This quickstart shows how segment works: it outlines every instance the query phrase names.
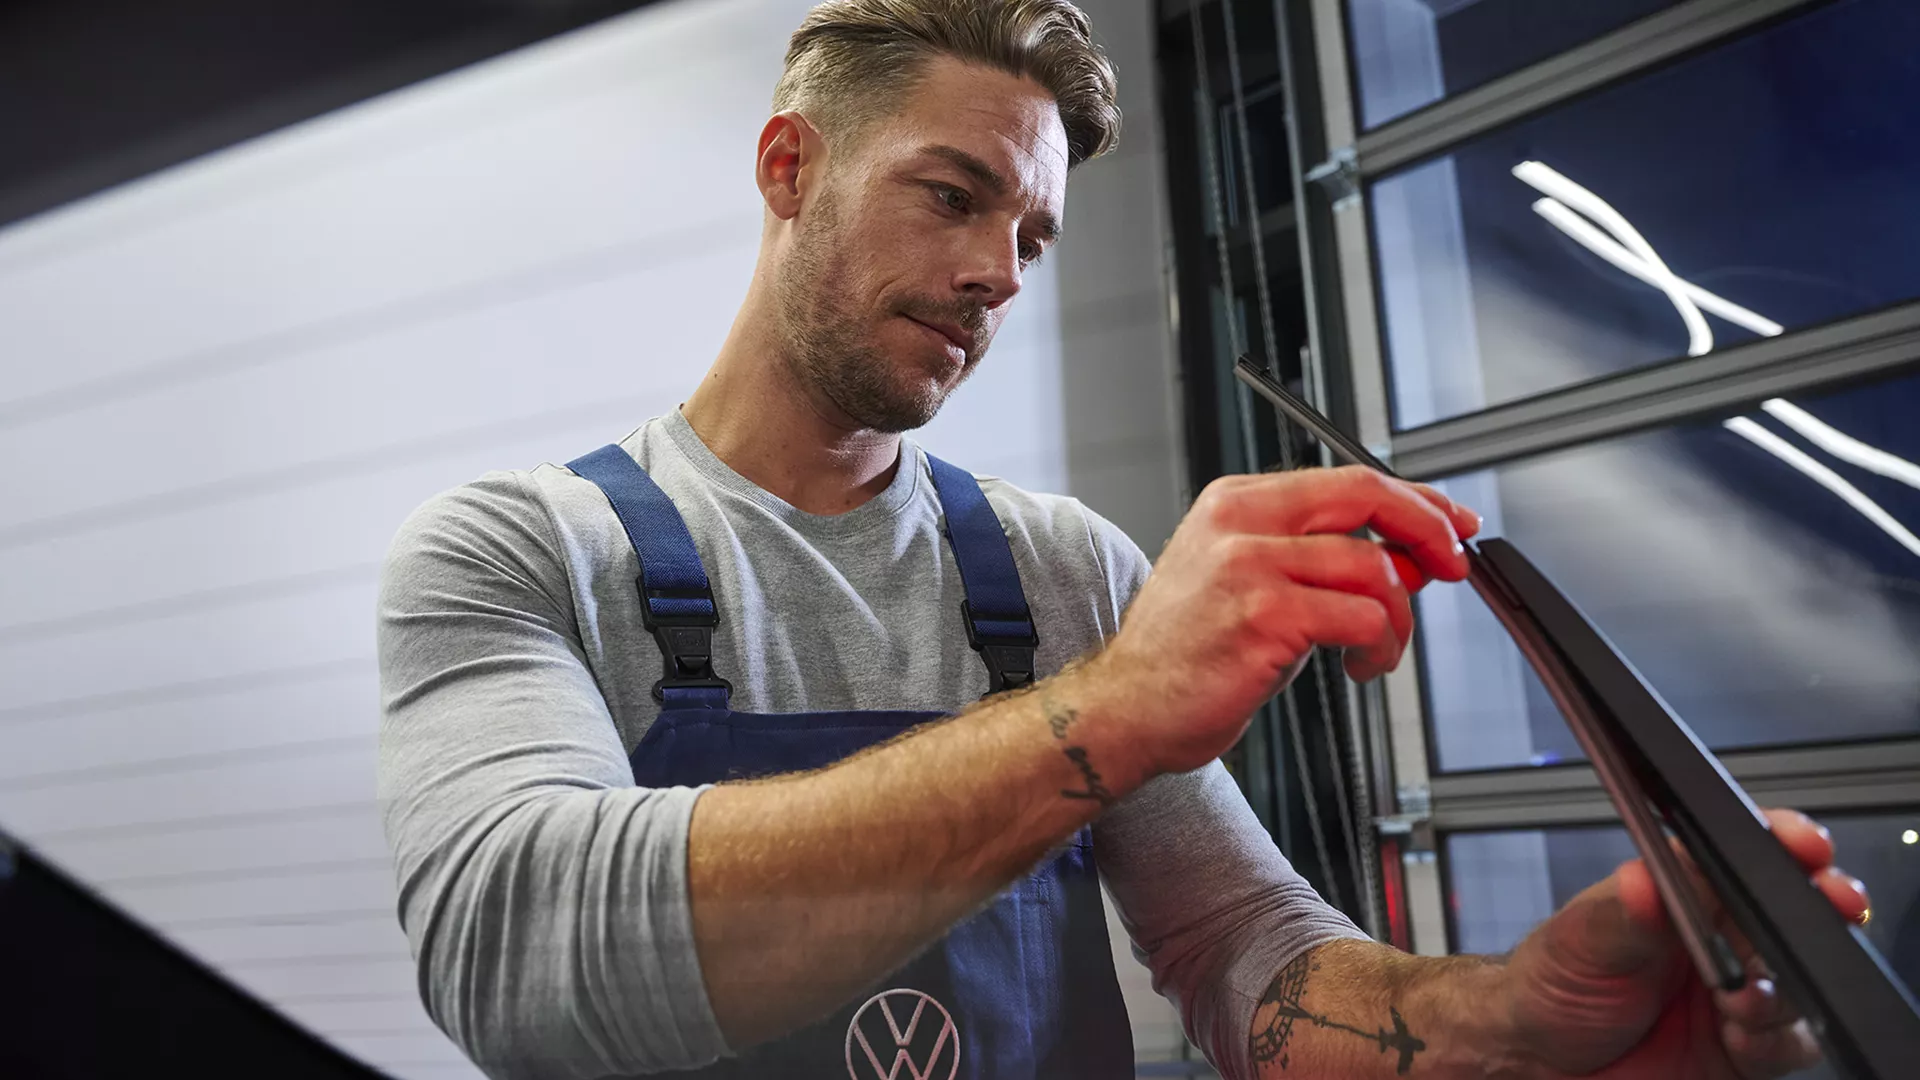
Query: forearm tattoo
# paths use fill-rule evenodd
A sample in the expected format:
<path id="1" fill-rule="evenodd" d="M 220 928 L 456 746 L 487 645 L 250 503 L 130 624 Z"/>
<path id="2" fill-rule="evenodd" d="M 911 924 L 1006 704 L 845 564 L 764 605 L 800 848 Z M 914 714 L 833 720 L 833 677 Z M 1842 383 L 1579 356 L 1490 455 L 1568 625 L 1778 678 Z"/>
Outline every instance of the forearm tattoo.
<path id="1" fill-rule="evenodd" d="M 1380 1053 L 1398 1053 L 1396 1074 L 1407 1075 L 1416 1054 L 1426 1049 L 1425 1042 L 1412 1035 L 1397 1008 L 1389 1006 L 1392 1030 L 1383 1027 L 1371 1032 L 1359 1027 L 1349 1026 L 1308 1010 L 1303 1003 L 1309 978 L 1319 967 L 1309 952 L 1293 960 L 1271 982 L 1255 1010 L 1250 1043 L 1250 1056 L 1257 1072 L 1267 1063 L 1276 1061 L 1283 1071 L 1290 1065 L 1290 1045 L 1297 1021 L 1333 1031 L 1346 1032 L 1377 1043 Z"/>
<path id="2" fill-rule="evenodd" d="M 1069 734 L 1079 718 L 1076 709 L 1055 701 L 1043 694 L 1041 699 L 1042 709 L 1054 738 L 1064 744 L 1061 752 L 1079 770 L 1084 786 L 1081 790 L 1061 789 L 1062 797 L 1095 801 L 1103 807 L 1112 805 L 1115 800 L 1110 790 L 1105 786 L 1101 775 L 1089 760 L 1089 752 L 1084 746 L 1068 744 Z"/>

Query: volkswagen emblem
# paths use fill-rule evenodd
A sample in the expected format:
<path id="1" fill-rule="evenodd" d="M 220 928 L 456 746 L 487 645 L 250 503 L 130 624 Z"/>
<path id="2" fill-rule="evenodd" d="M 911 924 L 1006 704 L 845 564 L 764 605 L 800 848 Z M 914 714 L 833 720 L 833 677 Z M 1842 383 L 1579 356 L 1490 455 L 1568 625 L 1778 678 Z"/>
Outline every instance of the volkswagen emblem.
<path id="1" fill-rule="evenodd" d="M 872 996 L 856 1011 L 846 1036 L 846 1063 L 851 1080 L 954 1080 L 958 1073 L 960 1050 L 957 1028 L 948 1010 L 928 994 L 911 988 L 896 988 Z"/>

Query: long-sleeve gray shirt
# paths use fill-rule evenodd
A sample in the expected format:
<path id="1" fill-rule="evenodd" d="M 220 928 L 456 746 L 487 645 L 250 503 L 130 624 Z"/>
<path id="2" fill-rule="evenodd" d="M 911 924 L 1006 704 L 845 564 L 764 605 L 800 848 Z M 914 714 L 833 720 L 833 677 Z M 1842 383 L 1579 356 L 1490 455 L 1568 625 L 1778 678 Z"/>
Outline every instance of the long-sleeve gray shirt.
<path id="1" fill-rule="evenodd" d="M 636 788 L 627 758 L 653 721 L 661 654 L 640 621 L 636 556 L 602 493 L 564 467 L 491 474 L 426 502 L 401 528 L 388 558 L 378 614 L 383 690 L 380 790 L 399 881 L 400 908 L 429 1014 L 488 1074 L 503 1078 L 623 1076 L 690 1067 L 730 1052 L 707 1000 L 692 936 L 686 873 L 690 812 L 704 788 Z M 713 664 L 733 685 L 733 708 L 761 712 L 869 709 L 955 711 L 986 692 L 986 670 L 966 643 L 958 612 L 963 595 L 922 451 L 903 439 L 902 466 L 888 489 L 854 511 L 829 517 L 802 512 L 736 474 L 708 450 L 678 411 L 651 421 L 622 442 L 676 503 L 694 538 L 721 611 Z M 1155 780 L 1107 812 L 1094 826 L 1097 865 L 1156 987 L 1180 1008 L 1189 1034 L 1228 1075 L 1243 1075 L 1251 1008 L 1275 971 L 1305 948 L 1360 933 L 1291 870 L 1220 765 Z M 1029 493 L 996 478 L 981 483 L 1007 534 L 1042 639 L 1036 663 L 1043 677 L 1109 637 L 1149 570 L 1148 559 L 1115 527 L 1070 498 Z"/>

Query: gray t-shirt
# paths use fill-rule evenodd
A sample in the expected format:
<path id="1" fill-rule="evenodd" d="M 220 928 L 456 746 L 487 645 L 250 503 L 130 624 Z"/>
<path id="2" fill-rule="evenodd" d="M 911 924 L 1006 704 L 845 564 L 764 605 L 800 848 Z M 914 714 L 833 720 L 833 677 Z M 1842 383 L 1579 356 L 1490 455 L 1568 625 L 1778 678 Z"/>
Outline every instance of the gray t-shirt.
<path id="1" fill-rule="evenodd" d="M 686 876 L 689 815 L 703 788 L 638 789 L 626 759 L 657 714 L 649 689 L 661 673 L 660 652 L 639 618 L 636 556 L 601 491 L 560 466 L 493 474 L 429 500 L 401 527 L 386 564 L 378 617 L 383 689 L 380 791 L 400 888 L 400 909 L 429 1013 L 493 1077 L 610 1077 L 694 1066 L 730 1052 L 710 1009 L 693 943 Z M 713 665 L 733 686 L 733 708 L 761 712 L 861 709 L 958 710 L 985 693 L 988 677 L 959 620 L 962 585 L 939 528 L 939 509 L 923 452 L 906 439 L 895 481 L 867 504 L 835 517 L 804 513 L 744 479 L 711 453 L 677 410 L 648 423 L 622 442 L 674 501 L 693 535 L 721 612 Z M 1308 946 L 1361 934 L 1290 869 L 1219 764 L 1150 782 L 1095 823 L 1095 852 L 1104 881 L 1159 989 L 1181 1009 L 1190 1035 L 1229 1075 L 1242 1073 L 1252 1007 L 1274 972 Z M 1007 534 L 1042 639 L 1036 662 L 1043 677 L 1108 638 L 1150 569 L 1147 558 L 1116 528 L 1071 498 L 1029 493 L 996 478 L 981 483 Z"/>

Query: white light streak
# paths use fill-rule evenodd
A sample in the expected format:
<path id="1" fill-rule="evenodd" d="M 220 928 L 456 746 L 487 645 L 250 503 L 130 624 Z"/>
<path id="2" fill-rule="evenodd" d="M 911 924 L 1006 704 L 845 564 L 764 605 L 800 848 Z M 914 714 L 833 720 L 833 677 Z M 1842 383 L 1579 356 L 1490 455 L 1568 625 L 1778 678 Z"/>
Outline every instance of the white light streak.
<path id="1" fill-rule="evenodd" d="M 1775 398 L 1762 403 L 1763 409 L 1816 445 L 1838 458 L 1864 469 L 1920 489 L 1920 465 L 1909 460 L 1865 443 L 1834 428 L 1789 402 Z"/>
<path id="2" fill-rule="evenodd" d="M 1701 356 L 1712 350 L 1714 343 L 1701 311 L 1705 311 L 1767 338 L 1783 334 L 1784 326 L 1677 276 L 1625 217 L 1598 195 L 1541 162 L 1527 160 L 1513 167 L 1512 174 L 1545 195 L 1531 204 L 1535 213 L 1606 262 L 1665 293 L 1683 319 L 1689 334 L 1689 356 Z M 1860 490 L 1818 461 L 1746 417 L 1725 420 L 1725 426 L 1829 489 L 1916 555 L 1920 555 L 1920 539 Z M 1784 399 L 1774 398 L 1761 404 L 1765 411 L 1838 459 L 1920 489 L 1920 465 L 1846 435 Z"/>
<path id="3" fill-rule="evenodd" d="M 1512 168 L 1513 175 L 1548 196 L 1586 216 L 1615 238 L 1632 255 L 1638 259 L 1645 275 L 1636 274 L 1666 294 L 1681 316 L 1689 335 L 1688 356 L 1702 356 L 1713 349 L 1713 337 L 1699 306 L 1686 290 L 1684 285 L 1641 234 L 1614 208 L 1602 198 L 1541 162 L 1525 161 Z"/>
<path id="4" fill-rule="evenodd" d="M 1621 270 L 1650 285 L 1659 286 L 1658 276 L 1646 267 L 1644 262 L 1599 229 L 1558 201 L 1544 197 L 1533 204 L 1535 212 L 1592 252 Z M 1702 309 L 1762 336 L 1778 336 L 1785 330 L 1782 325 L 1692 283 L 1677 279 L 1680 288 Z"/>
<path id="5" fill-rule="evenodd" d="M 1734 417 L 1724 421 L 1723 426 L 1771 454 L 1832 492 L 1916 556 L 1920 556 L 1920 540 L 1875 501 L 1829 468 L 1747 417 Z"/>

